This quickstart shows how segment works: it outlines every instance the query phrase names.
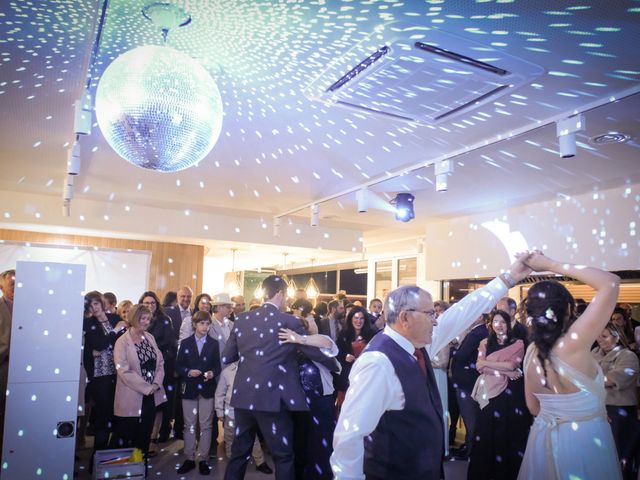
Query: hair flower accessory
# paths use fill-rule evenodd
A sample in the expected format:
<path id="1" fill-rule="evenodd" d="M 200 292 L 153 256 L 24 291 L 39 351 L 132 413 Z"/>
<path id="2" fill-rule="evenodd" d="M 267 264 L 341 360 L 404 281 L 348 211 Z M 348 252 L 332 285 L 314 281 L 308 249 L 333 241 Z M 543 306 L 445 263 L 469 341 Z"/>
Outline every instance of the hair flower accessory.
<path id="1" fill-rule="evenodd" d="M 545 316 L 548 320 L 552 320 L 553 322 L 557 322 L 557 319 L 553 310 L 549 307 L 545 312 Z"/>

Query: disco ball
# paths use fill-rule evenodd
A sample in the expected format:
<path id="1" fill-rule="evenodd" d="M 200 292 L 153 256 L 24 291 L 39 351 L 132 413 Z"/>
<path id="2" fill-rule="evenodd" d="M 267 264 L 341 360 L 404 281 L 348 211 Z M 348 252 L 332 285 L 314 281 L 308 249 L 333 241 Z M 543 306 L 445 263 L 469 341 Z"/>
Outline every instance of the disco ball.
<path id="1" fill-rule="evenodd" d="M 217 141 L 221 131 L 223 110 L 221 97 L 215 81 L 201 65 L 190 57 L 170 47 L 150 45 L 136 48 L 120 56 L 109 65 L 100 79 L 96 94 L 96 114 L 99 126 L 109 145 L 122 157 L 129 162 L 142 168 L 165 172 L 180 171 L 200 162 L 211 150 Z"/>

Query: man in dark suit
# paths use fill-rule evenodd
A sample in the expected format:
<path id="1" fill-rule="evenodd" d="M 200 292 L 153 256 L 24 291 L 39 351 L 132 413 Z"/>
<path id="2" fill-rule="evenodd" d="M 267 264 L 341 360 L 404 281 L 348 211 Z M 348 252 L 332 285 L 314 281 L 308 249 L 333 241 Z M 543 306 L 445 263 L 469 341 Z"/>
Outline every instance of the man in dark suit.
<path id="1" fill-rule="evenodd" d="M 296 317 L 283 313 L 287 296 L 287 284 L 280 276 L 272 275 L 264 280 L 262 286 L 267 300 L 261 308 L 239 315 L 223 353 L 223 363 L 230 363 L 240 359 L 231 404 L 235 408 L 236 436 L 232 446 L 232 454 L 223 477 L 227 480 L 243 479 L 258 428 L 262 432 L 274 460 L 277 479 L 294 479 L 293 424 L 291 412 L 308 410 L 305 394 L 300 381 L 296 345 L 278 342 L 278 333 L 281 328 L 288 328 L 304 336 L 306 332 Z M 324 362 L 328 358 L 319 349 L 302 345 L 298 347 L 309 359 Z"/>
<path id="2" fill-rule="evenodd" d="M 328 303 L 328 317 L 320 319 L 319 329 L 319 333 L 331 337 L 335 342 L 343 326 L 342 322 L 345 316 L 345 307 L 343 302 L 338 300 L 334 300 Z"/>
<path id="3" fill-rule="evenodd" d="M 461 343 L 451 360 L 452 378 L 456 393 L 459 410 L 464 422 L 466 431 L 465 444 L 458 450 L 452 453 L 456 459 L 465 460 L 469 457 L 472 441 L 474 437 L 476 420 L 480 411 L 479 405 L 471 396 L 475 383 L 479 375 L 476 366 L 479 343 L 489 335 L 485 322 L 485 315 L 480 315 L 472 325 L 470 330 Z"/>
<path id="4" fill-rule="evenodd" d="M 190 287 L 184 286 L 177 291 L 177 298 L 178 302 L 175 306 L 165 309 L 165 312 L 171 319 L 173 329 L 177 342 L 183 321 L 190 321 L 191 317 L 191 313 L 190 306 L 193 293 Z"/>
<path id="5" fill-rule="evenodd" d="M 176 363 L 176 371 L 180 379 L 180 390 L 182 397 L 182 405 L 185 422 L 184 437 L 184 451 L 187 458 L 177 472 L 184 475 L 196 467 L 196 456 L 199 461 L 199 472 L 204 475 L 208 475 L 211 471 L 207 459 L 211 443 L 214 417 L 214 398 L 217 378 L 221 372 L 218 342 L 208 334 L 211 323 L 211 315 L 207 312 L 198 311 L 193 318 L 194 334 L 184 340 L 181 344 Z M 196 455 L 196 419 L 198 419 L 200 434 Z"/>
<path id="6" fill-rule="evenodd" d="M 190 309 L 193 293 L 190 287 L 184 286 L 177 291 L 177 305 L 165 309 L 165 313 L 171 318 L 173 329 L 178 347 L 179 347 L 179 337 L 181 332 L 185 330 L 182 325 L 191 323 L 192 313 Z M 171 415 L 174 420 L 173 429 L 175 439 L 183 439 L 183 430 L 184 424 L 182 410 L 182 399 L 180 391 L 177 387 L 175 377 L 173 381 L 175 396 L 175 401 L 173 407 L 174 410 Z M 165 441 L 169 438 L 170 434 L 169 428 L 167 428 L 169 424 L 165 422 L 160 432 L 159 441 Z M 172 373 L 166 371 L 166 376 Z"/>

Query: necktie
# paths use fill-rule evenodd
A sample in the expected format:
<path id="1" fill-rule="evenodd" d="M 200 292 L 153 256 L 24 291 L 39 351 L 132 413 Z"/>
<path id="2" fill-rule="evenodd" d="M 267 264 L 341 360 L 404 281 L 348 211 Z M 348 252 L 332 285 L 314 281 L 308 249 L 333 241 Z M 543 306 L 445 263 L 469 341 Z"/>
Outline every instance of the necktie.
<path id="1" fill-rule="evenodd" d="M 422 350 L 420 349 L 416 349 L 414 353 L 414 357 L 415 356 L 422 371 L 426 378 L 427 374 L 427 369 L 424 355 Z"/>

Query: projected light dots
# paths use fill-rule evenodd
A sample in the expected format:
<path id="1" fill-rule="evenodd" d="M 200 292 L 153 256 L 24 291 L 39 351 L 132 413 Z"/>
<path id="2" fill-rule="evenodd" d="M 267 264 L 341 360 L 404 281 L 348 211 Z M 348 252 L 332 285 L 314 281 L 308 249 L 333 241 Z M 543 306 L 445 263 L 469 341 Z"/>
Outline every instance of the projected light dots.
<path id="1" fill-rule="evenodd" d="M 402 153 L 407 161 L 420 155 L 425 146 L 444 150 L 459 143 L 461 134 L 472 140 L 477 126 L 489 121 L 508 132 L 515 117 L 522 118 L 523 108 L 535 104 L 554 113 L 577 97 L 596 95 L 616 77 L 637 80 L 638 72 L 632 68 L 620 68 L 610 40 L 623 34 L 619 25 L 587 25 L 585 19 L 592 7 L 587 5 L 540 12 L 525 30 L 513 27 L 516 14 L 496 10 L 493 2 L 465 5 L 440 2 L 373 3 L 362 1 L 338 6 L 309 3 L 275 3 L 266 7 L 255 2 L 224 2 L 224 8 L 207 3 L 187 5 L 198 22 L 169 37 L 169 45 L 196 58 L 216 78 L 225 106 L 225 126 L 218 146 L 223 151 L 216 157 L 219 167 L 245 169 L 248 160 L 258 167 L 271 168 L 284 160 L 319 153 L 331 156 L 345 150 L 366 154 L 367 161 L 325 165 L 312 172 L 298 173 L 295 181 L 285 172 L 274 172 L 268 186 L 229 189 L 228 199 L 265 198 L 267 189 L 289 195 L 322 186 L 327 179 L 375 178 Z M 423 24 L 433 23 L 446 31 L 471 34 L 484 44 L 533 51 L 542 56 L 552 57 L 544 46 L 553 39 L 545 29 L 549 26 L 564 34 L 582 52 L 545 60 L 554 64 L 550 70 L 563 76 L 543 77 L 535 87 L 541 93 L 520 91 L 507 98 L 508 105 L 495 103 L 460 118 L 452 125 L 429 128 L 438 132 L 437 141 L 426 139 L 422 127 L 391 122 L 348 111 L 339 119 L 334 109 L 307 101 L 300 89 L 335 56 L 343 53 L 380 23 L 407 19 Z M 54 83 L 58 91 L 68 91 L 69 74 L 80 60 L 75 52 L 87 42 L 85 24 L 93 15 L 92 6 L 68 0 L 52 6 L 10 3 L 10 10 L 28 16 L 42 32 L 16 25 L 2 24 L 7 42 L 28 47 L 17 53 L 0 52 L 0 71 L 17 76 L 10 82 L 0 82 L 0 94 L 17 89 L 32 102 L 41 101 L 40 86 Z M 141 15 L 130 15 L 128 1 L 111 2 L 108 20 L 105 28 L 97 72 L 92 72 L 94 88 L 102 71 L 117 56 L 141 44 L 160 44 L 160 36 Z M 243 161 L 223 152 L 224 139 L 240 141 L 253 158 Z M 584 79 L 583 70 L 588 62 L 600 62 L 601 75 Z M 419 170 L 408 175 L 414 181 L 430 183 L 432 175 Z M 179 187 L 191 188 L 194 179 L 184 178 L 173 186 L 174 195 L 180 196 Z M 489 166 L 503 166 L 520 160 L 493 156 Z M 495 53 L 478 48 L 479 57 L 489 61 Z M 558 96 L 558 101 L 544 106 L 547 91 Z M 583 92 L 567 89 L 578 80 L 583 81 Z M 274 128 L 270 120 L 277 117 L 289 121 Z M 32 138 L 29 145 L 42 148 L 44 139 Z M 526 166 L 544 172 L 544 167 L 531 160 Z M 43 60 L 45 69 L 35 71 L 36 59 Z M 109 221 L 117 221 L 118 214 L 111 212 Z M 637 15 L 638 9 L 629 8 L 628 15 Z M 238 226 L 225 227 L 239 233 Z M 96 135 L 86 139 L 96 143 Z M 378 140 L 372 148 L 371 138 Z M 82 191 L 90 192 L 87 184 Z"/>

